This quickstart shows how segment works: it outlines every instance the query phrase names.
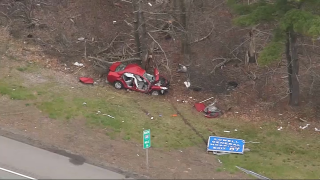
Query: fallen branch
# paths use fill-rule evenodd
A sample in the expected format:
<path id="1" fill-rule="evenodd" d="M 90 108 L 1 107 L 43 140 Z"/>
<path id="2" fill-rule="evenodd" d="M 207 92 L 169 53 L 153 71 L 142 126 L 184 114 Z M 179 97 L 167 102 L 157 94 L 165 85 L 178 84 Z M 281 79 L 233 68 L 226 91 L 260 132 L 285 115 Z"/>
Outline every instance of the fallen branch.
<path id="1" fill-rule="evenodd" d="M 148 32 L 147 34 L 148 34 L 152 39 L 159 47 L 164 54 L 165 58 L 167 61 L 167 66 L 169 66 L 168 63 L 169 61 L 167 57 L 165 52 L 159 43 L 154 39 L 152 35 Z"/>
<path id="2" fill-rule="evenodd" d="M 198 39 L 195 40 L 195 41 L 188 43 L 191 44 L 196 43 L 202 41 L 206 39 L 211 35 L 214 30 L 215 27 L 213 26 L 211 30 L 205 37 Z"/>
<path id="3" fill-rule="evenodd" d="M 141 59 L 139 58 L 130 58 L 119 61 L 112 62 L 108 61 L 98 58 L 90 56 L 87 57 L 89 58 L 100 61 L 101 62 L 106 63 L 110 65 L 111 65 L 116 62 L 121 62 L 121 63 L 125 62 L 134 61 L 141 61 Z"/>
<path id="4" fill-rule="evenodd" d="M 109 44 L 106 48 L 102 50 L 97 53 L 96 54 L 96 55 L 104 52 L 108 50 L 113 44 L 113 43 L 117 37 L 118 37 L 120 33 L 118 33 L 115 37 Z"/>
<path id="5" fill-rule="evenodd" d="M 217 64 L 214 68 L 210 73 L 210 74 L 215 73 L 216 68 L 218 68 L 224 65 L 232 59 L 220 58 L 216 58 L 218 59 L 213 59 L 212 61 L 219 60 L 219 59 L 224 61 L 220 62 L 222 63 Z"/>

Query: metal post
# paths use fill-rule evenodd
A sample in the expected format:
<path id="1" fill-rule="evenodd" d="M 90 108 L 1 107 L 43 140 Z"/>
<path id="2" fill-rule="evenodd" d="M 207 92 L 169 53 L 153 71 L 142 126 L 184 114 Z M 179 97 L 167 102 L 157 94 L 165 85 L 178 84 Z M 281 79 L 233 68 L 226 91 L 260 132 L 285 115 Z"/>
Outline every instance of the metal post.
<path id="1" fill-rule="evenodd" d="M 148 149 L 146 149 L 146 160 L 147 172 L 149 168 L 148 161 Z"/>

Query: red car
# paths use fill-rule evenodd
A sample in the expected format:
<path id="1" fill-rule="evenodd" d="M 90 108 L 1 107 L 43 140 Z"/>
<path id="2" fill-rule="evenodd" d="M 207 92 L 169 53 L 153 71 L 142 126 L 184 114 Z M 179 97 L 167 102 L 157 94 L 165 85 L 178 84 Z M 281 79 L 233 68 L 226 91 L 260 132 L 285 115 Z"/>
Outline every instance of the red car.
<path id="1" fill-rule="evenodd" d="M 153 95 L 165 94 L 168 90 L 168 87 L 169 83 L 167 79 L 162 76 L 159 75 L 159 72 L 157 68 L 154 69 L 154 75 L 149 74 L 137 64 L 130 64 L 126 65 L 121 63 L 122 62 L 115 62 L 110 66 L 109 71 L 107 78 L 108 82 L 113 84 L 116 89 L 121 89 L 123 88 L 132 90 L 140 92 L 149 93 Z"/>

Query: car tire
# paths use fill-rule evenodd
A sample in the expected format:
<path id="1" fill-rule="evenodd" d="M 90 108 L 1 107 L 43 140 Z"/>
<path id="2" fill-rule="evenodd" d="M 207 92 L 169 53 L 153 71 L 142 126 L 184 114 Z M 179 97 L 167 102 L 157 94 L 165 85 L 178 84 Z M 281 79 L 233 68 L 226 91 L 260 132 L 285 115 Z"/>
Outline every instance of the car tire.
<path id="1" fill-rule="evenodd" d="M 123 88 L 123 84 L 119 81 L 117 81 L 114 83 L 114 87 L 117 89 L 122 89 Z"/>
<path id="2" fill-rule="evenodd" d="M 161 93 L 158 91 L 153 91 L 152 90 L 151 95 L 156 96 L 157 96 Z"/>

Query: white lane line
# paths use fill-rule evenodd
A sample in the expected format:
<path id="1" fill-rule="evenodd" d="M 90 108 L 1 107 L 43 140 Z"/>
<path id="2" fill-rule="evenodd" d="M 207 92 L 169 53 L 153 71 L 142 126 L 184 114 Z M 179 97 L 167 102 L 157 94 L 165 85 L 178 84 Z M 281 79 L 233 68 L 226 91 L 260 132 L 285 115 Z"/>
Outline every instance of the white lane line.
<path id="1" fill-rule="evenodd" d="M 37 180 L 37 179 L 24 175 L 10 170 L 6 169 L 0 167 L 0 171 L 1 170 L 14 174 L 28 179 Z"/>

